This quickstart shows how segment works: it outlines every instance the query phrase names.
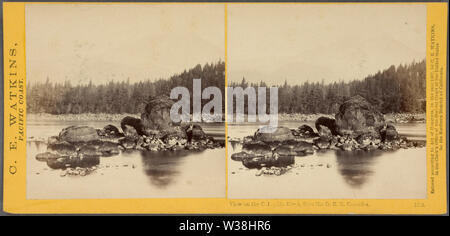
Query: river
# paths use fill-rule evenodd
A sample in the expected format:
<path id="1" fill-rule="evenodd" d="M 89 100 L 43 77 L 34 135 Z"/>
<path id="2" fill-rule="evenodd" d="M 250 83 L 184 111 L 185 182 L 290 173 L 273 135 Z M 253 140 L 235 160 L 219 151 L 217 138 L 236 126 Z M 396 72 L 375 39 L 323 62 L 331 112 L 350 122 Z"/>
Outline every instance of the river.
<path id="1" fill-rule="evenodd" d="M 360 151 L 354 152 L 334 151 L 316 152 L 315 154 L 303 157 L 295 157 L 296 166 L 282 176 L 255 176 L 257 170 L 245 168 L 242 163 L 229 159 L 232 154 L 240 151 L 241 146 L 228 144 L 228 197 L 234 199 L 266 199 L 345 198 L 375 199 L 398 198 L 414 198 L 418 199 L 426 197 L 426 148 L 405 149 L 389 152 L 376 150 L 371 152 Z M 100 168 L 90 175 L 84 176 L 60 176 L 61 171 L 49 168 L 46 163 L 35 160 L 36 153 L 46 152 L 46 143 L 37 141 L 27 141 L 27 199 L 109 198 L 224 198 L 226 194 L 226 170 L 225 149 L 210 149 L 199 152 L 185 151 L 156 153 L 144 151 L 123 152 L 120 155 L 100 158 Z M 87 125 L 97 128 L 101 128 L 108 124 L 119 126 L 118 122 L 54 121 L 27 121 L 27 138 L 36 140 L 44 139 L 57 134 L 64 128 L 71 125 Z M 397 130 L 410 139 L 426 139 L 426 126 L 422 122 L 413 124 L 396 124 Z M 248 124 L 228 124 L 228 137 L 239 138 L 253 134 L 259 125 Z M 217 138 L 224 138 L 225 131 L 222 124 L 201 124 L 206 133 Z M 307 122 L 293 122 L 280 122 L 283 127 L 296 128 L 303 124 L 314 125 Z"/>
<path id="2" fill-rule="evenodd" d="M 60 176 L 61 170 L 54 170 L 48 167 L 45 162 L 40 162 L 35 159 L 36 154 L 46 151 L 46 143 L 38 141 L 27 141 L 27 199 L 111 198 L 225 198 L 226 190 L 225 149 L 208 149 L 200 152 L 186 151 L 175 151 L 161 152 L 139 151 L 123 152 L 116 156 L 100 158 L 100 167 L 94 172 L 86 176 Z M 57 135 L 64 128 L 71 125 L 87 125 L 97 128 L 101 128 L 108 124 L 120 127 L 119 122 L 79 121 L 27 121 L 27 138 L 33 140 L 46 139 L 50 136 Z M 225 136 L 224 124 L 201 124 L 207 134 L 223 140 Z"/>
<path id="3" fill-rule="evenodd" d="M 228 161 L 229 188 L 228 193 L 229 198 L 238 199 L 257 199 L 261 198 L 274 199 L 296 199 L 319 198 L 328 199 L 351 198 L 365 199 L 408 198 L 420 199 L 426 197 L 426 148 L 420 148 L 402 149 L 390 152 L 377 150 L 369 152 L 363 151 L 356 151 L 350 152 L 329 150 L 302 157 L 295 157 L 295 167 L 281 176 L 256 176 L 257 170 L 245 168 L 241 162 L 231 160 L 231 154 L 241 151 L 241 145 L 233 145 L 229 142 Z M 395 124 L 400 135 L 406 136 L 410 139 L 426 140 L 426 123 Z M 259 126 L 254 124 L 228 124 L 228 137 L 239 138 L 253 134 Z M 303 124 L 307 124 L 314 127 L 313 122 L 281 122 L 281 126 L 296 128 Z"/>

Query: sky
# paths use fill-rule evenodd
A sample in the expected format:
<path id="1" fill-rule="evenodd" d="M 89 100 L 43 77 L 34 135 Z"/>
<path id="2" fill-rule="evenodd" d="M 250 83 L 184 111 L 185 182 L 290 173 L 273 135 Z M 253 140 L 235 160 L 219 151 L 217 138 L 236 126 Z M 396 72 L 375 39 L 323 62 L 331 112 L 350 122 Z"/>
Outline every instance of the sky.
<path id="1" fill-rule="evenodd" d="M 380 70 L 386 69 L 391 65 L 397 65 L 425 59 L 426 47 L 426 6 L 422 4 L 268 4 L 256 5 L 252 4 L 229 4 L 228 9 L 228 58 L 227 62 L 228 74 L 228 81 L 240 82 L 244 76 L 247 81 L 254 82 L 264 81 L 269 84 L 283 84 L 285 80 L 289 84 L 300 84 L 306 81 L 330 83 L 336 81 L 348 81 L 356 79 L 361 79 Z"/>
<path id="2" fill-rule="evenodd" d="M 27 82 L 44 81 L 48 78 L 53 81 L 71 80 L 72 84 L 92 82 L 99 84 L 113 80 L 134 82 L 167 78 L 197 65 L 225 60 L 225 14 L 224 4 L 26 4 L 26 48 Z M 227 72 L 229 81 L 241 81 L 244 76 L 250 82 L 264 81 L 269 84 L 300 84 L 306 81 L 323 81 L 327 83 L 360 79 L 392 66 L 425 59 L 426 49 L 426 6 L 421 4 L 228 4 L 227 41 Z"/>
<path id="3" fill-rule="evenodd" d="M 224 6 L 217 4 L 109 4 L 105 5 L 87 4 L 26 4 L 26 50 L 27 82 L 39 81 L 43 82 L 48 78 L 52 81 L 62 81 L 69 80 L 74 84 L 92 82 L 96 84 L 105 83 L 112 80 L 117 81 L 129 80 L 135 82 L 148 79 L 153 80 L 164 78 L 194 67 L 198 64 L 212 63 L 225 60 L 225 53 Z"/>

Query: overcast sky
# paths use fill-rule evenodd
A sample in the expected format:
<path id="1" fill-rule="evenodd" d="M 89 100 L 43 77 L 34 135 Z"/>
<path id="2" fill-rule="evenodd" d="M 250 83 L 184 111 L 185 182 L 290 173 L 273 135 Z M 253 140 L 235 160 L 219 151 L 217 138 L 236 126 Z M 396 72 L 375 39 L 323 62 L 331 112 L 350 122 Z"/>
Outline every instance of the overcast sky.
<path id="1" fill-rule="evenodd" d="M 280 84 L 287 80 L 289 84 L 298 84 L 307 80 L 331 82 L 342 80 L 346 81 L 363 78 L 387 67 L 424 59 L 426 54 L 426 6 L 421 4 L 281 4 L 277 5 L 271 4 L 252 5 L 244 4 L 229 4 L 228 9 L 228 77 L 230 81 L 241 81 L 243 75 L 249 81 L 256 82 L 261 80 L 273 84 Z"/>
<path id="2" fill-rule="evenodd" d="M 91 80 L 95 83 L 104 83 L 111 80 L 120 81 L 129 78 L 131 82 L 143 80 L 165 78 L 200 64 L 225 60 L 224 4 L 109 4 L 105 5 L 87 4 L 26 4 L 26 37 L 27 81 L 45 81 L 47 77 L 57 81 L 71 80 L 74 84 Z M 244 75 L 247 80 L 254 82 L 262 80 L 272 84 L 280 84 L 286 80 L 293 85 L 307 81 L 332 81 L 360 79 L 390 66 L 424 59 L 426 50 L 426 6 L 421 4 L 235 4 L 228 4 L 228 80 L 240 81 Z"/>
<path id="3" fill-rule="evenodd" d="M 131 82 L 149 79 L 153 80 L 167 77 L 198 65 L 213 62 L 224 61 L 225 38 L 224 27 L 224 6 L 219 4 L 109 4 L 105 5 L 85 4 L 26 4 L 26 55 L 27 77 L 28 81 L 45 81 L 47 77 L 56 81 L 71 80 L 74 84 L 91 80 L 95 83 L 103 83 L 110 80 L 120 81 L 129 78 Z"/>

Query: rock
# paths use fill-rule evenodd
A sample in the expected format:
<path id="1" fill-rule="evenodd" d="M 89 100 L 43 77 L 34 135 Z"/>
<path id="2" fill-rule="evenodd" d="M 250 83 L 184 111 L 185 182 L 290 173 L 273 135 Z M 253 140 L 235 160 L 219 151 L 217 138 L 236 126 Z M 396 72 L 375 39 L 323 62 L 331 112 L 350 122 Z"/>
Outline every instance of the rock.
<path id="1" fill-rule="evenodd" d="M 126 137 L 127 136 L 133 136 L 142 135 L 144 134 L 143 127 L 141 120 L 142 119 L 134 118 L 136 117 L 126 116 L 128 117 L 124 117 L 121 121 L 121 127 Z"/>
<path id="2" fill-rule="evenodd" d="M 305 141 L 304 141 L 289 140 L 284 142 L 281 144 L 291 147 L 292 151 L 296 153 L 298 155 L 302 156 L 306 154 L 313 154 L 314 152 L 313 144 Z"/>
<path id="3" fill-rule="evenodd" d="M 390 141 L 394 140 L 398 138 L 398 133 L 393 125 L 389 124 L 387 124 L 385 128 L 383 128 L 380 132 L 382 142 L 383 141 Z"/>
<path id="4" fill-rule="evenodd" d="M 130 138 L 131 137 L 126 137 L 121 139 L 120 138 L 119 143 L 123 148 L 128 149 L 134 149 L 136 146 L 136 139 Z"/>
<path id="5" fill-rule="evenodd" d="M 285 173 L 290 169 L 286 167 L 279 167 L 273 166 L 269 168 L 264 167 L 259 170 L 255 175 L 257 176 L 266 175 L 274 175 L 279 176 Z"/>
<path id="6" fill-rule="evenodd" d="M 277 176 L 279 176 L 283 173 L 282 172 L 281 168 L 278 168 L 274 170 L 274 174 Z"/>
<path id="7" fill-rule="evenodd" d="M 57 136 L 50 136 L 47 141 L 48 144 L 52 144 L 60 142 L 59 139 L 59 137 Z"/>
<path id="8" fill-rule="evenodd" d="M 177 145 L 178 141 L 177 137 L 171 136 L 172 137 L 167 137 L 164 139 L 164 143 L 168 146 L 172 146 Z"/>
<path id="9" fill-rule="evenodd" d="M 102 141 L 113 141 L 117 142 L 119 138 L 121 138 L 125 136 L 124 133 L 121 133 L 118 128 L 113 125 L 107 125 L 102 129 L 98 129 L 97 132 L 99 135 Z M 124 127 L 127 128 L 134 129 L 134 131 L 132 130 L 127 134 L 129 135 L 136 135 L 137 133 L 137 131 L 135 131 L 134 127 L 128 126 L 129 127 Z"/>
<path id="10" fill-rule="evenodd" d="M 299 136 L 303 138 L 313 138 L 319 136 L 314 132 L 313 128 L 305 124 L 301 126 L 295 131 L 296 136 Z"/>
<path id="11" fill-rule="evenodd" d="M 57 138 L 61 141 L 65 141 L 70 143 L 85 142 L 96 140 L 99 140 L 100 136 L 99 138 L 97 131 L 93 128 L 88 126 L 72 126 L 65 128 L 59 133 L 59 138 Z"/>
<path id="12" fill-rule="evenodd" d="M 358 143 L 364 146 L 368 145 L 372 143 L 372 140 L 376 140 L 375 139 L 372 134 L 368 133 L 364 133 L 366 134 L 362 134 L 357 137 L 356 140 Z"/>
<path id="13" fill-rule="evenodd" d="M 350 143 L 345 143 L 341 145 L 340 148 L 345 151 L 352 151 L 353 149 L 353 145 Z"/>
<path id="14" fill-rule="evenodd" d="M 254 135 L 254 140 L 261 141 L 266 143 L 281 142 L 289 140 L 294 140 L 295 138 L 289 128 L 280 126 L 281 127 L 272 127 L 266 126 L 257 130 L 255 134 Z"/>
<path id="15" fill-rule="evenodd" d="M 254 141 L 254 137 L 252 136 L 247 136 L 243 138 L 242 143 L 250 143 Z"/>
<path id="16" fill-rule="evenodd" d="M 113 125 L 109 124 L 110 125 L 105 126 L 103 129 L 106 134 L 110 136 L 120 136 L 121 133 L 120 132 L 118 128 Z"/>
<path id="17" fill-rule="evenodd" d="M 120 153 L 119 147 L 120 146 L 116 143 L 105 141 L 104 143 L 103 141 L 101 145 L 99 145 L 98 150 L 102 155 L 102 156 L 106 156 L 115 155 Z"/>
<path id="18" fill-rule="evenodd" d="M 424 140 L 418 140 L 414 141 L 411 141 L 411 142 L 413 146 L 414 147 L 418 148 L 422 148 L 426 146 L 426 141 Z"/>
<path id="19" fill-rule="evenodd" d="M 250 159 L 256 157 L 256 155 L 252 153 L 242 152 L 238 152 L 240 153 L 235 153 L 231 155 L 231 159 L 235 161 L 241 161 L 245 159 Z"/>
<path id="20" fill-rule="evenodd" d="M 190 142 L 193 140 L 204 140 L 206 137 L 206 135 L 200 126 L 196 124 L 190 124 L 184 128 L 184 131 L 187 137 L 187 141 Z"/>
<path id="21" fill-rule="evenodd" d="M 322 137 L 320 137 L 313 140 L 314 145 L 318 147 L 320 149 L 328 149 L 330 146 L 330 139 Z"/>
<path id="22" fill-rule="evenodd" d="M 297 154 L 293 149 L 291 146 L 287 145 L 282 145 L 275 148 L 276 149 L 272 152 L 280 156 L 296 156 Z"/>
<path id="23" fill-rule="evenodd" d="M 295 163 L 295 157 L 293 156 L 272 156 L 270 157 L 259 157 L 244 159 L 242 162 L 244 166 L 251 169 L 254 168 L 270 167 L 277 166 L 277 167 L 282 166 L 287 166 Z"/>
<path id="24" fill-rule="evenodd" d="M 97 134 L 101 137 L 106 137 L 107 136 L 106 132 L 102 129 L 96 129 Z"/>
<path id="25" fill-rule="evenodd" d="M 128 137 L 136 137 L 138 136 L 138 132 L 137 131 L 134 127 L 127 125 L 123 125 L 122 128 L 125 136 Z"/>
<path id="26" fill-rule="evenodd" d="M 55 169 L 61 169 L 66 168 L 66 164 L 68 164 L 70 160 L 70 157 L 59 157 L 61 158 L 53 159 L 49 159 L 47 160 L 47 164 L 50 168 Z"/>
<path id="27" fill-rule="evenodd" d="M 367 101 L 361 96 L 358 95 L 353 97 L 346 101 L 340 106 L 339 111 L 335 116 L 335 120 L 336 130 L 338 134 L 343 135 L 348 135 L 354 138 L 362 134 L 366 133 L 370 133 L 375 136 L 379 135 L 379 131 L 385 126 L 385 121 L 383 115 L 377 110 Z"/>
<path id="28" fill-rule="evenodd" d="M 75 168 L 82 167 L 86 168 L 87 167 L 91 167 L 100 164 L 100 158 L 101 157 L 97 156 L 79 155 L 81 156 L 65 156 L 55 159 L 47 159 L 47 164 L 50 168 L 55 169 Z"/>
<path id="29" fill-rule="evenodd" d="M 290 129 L 293 136 L 296 137 L 301 136 L 300 132 L 298 130 L 294 129 Z"/>
<path id="30" fill-rule="evenodd" d="M 251 143 L 247 143 L 243 144 L 242 150 L 245 152 L 255 154 L 253 155 L 260 156 L 272 156 L 272 147 L 262 142 L 253 142 Z"/>
<path id="31" fill-rule="evenodd" d="M 72 162 L 70 163 L 72 167 L 76 167 L 89 168 L 100 164 L 100 157 L 98 156 L 91 156 L 85 155 L 78 158 L 79 159 L 73 158 L 72 157 Z"/>
<path id="32" fill-rule="evenodd" d="M 296 155 L 301 155 L 312 154 L 316 151 L 315 150 L 312 143 L 307 142 L 303 141 L 300 141 L 294 148 L 293 150 L 298 154 Z"/>
<path id="33" fill-rule="evenodd" d="M 90 156 L 101 156 L 102 154 L 102 153 L 98 151 L 95 147 L 89 146 L 83 146 L 83 148 L 82 146 L 78 152 L 78 154 L 80 154 Z"/>
<path id="34" fill-rule="evenodd" d="M 169 97 L 165 96 L 158 96 L 160 97 L 153 98 L 149 101 L 145 107 L 145 111 L 141 115 L 141 121 L 144 128 L 148 130 L 169 132 L 170 133 L 174 126 L 174 125 L 170 117 L 170 109 L 174 103 Z"/>
<path id="35" fill-rule="evenodd" d="M 331 130 L 327 127 L 322 125 L 318 125 L 319 127 L 318 132 L 319 130 L 319 136 L 322 137 L 331 137 L 332 135 L 332 134 Z"/>
<path id="36" fill-rule="evenodd" d="M 264 171 L 265 170 L 262 169 L 258 170 L 255 174 L 255 176 L 262 176 L 260 175 L 264 174 Z"/>
<path id="37" fill-rule="evenodd" d="M 314 132 L 313 128 L 305 124 L 305 125 L 300 126 L 298 129 L 298 131 L 302 134 L 310 134 L 314 133 Z"/>
<path id="38" fill-rule="evenodd" d="M 38 161 L 46 162 L 49 159 L 56 159 L 61 157 L 61 155 L 54 153 L 48 152 L 44 152 L 46 153 L 41 153 L 37 154 L 35 158 L 36 158 L 37 162 Z"/>
<path id="39" fill-rule="evenodd" d="M 315 125 L 315 126 L 320 135 L 321 131 L 322 133 L 325 132 L 330 133 L 333 135 L 337 135 L 338 133 L 336 130 L 336 124 L 335 119 L 330 118 L 326 117 L 320 117 L 316 120 Z M 325 127 L 329 129 L 326 131 L 322 131 L 324 128 Z"/>

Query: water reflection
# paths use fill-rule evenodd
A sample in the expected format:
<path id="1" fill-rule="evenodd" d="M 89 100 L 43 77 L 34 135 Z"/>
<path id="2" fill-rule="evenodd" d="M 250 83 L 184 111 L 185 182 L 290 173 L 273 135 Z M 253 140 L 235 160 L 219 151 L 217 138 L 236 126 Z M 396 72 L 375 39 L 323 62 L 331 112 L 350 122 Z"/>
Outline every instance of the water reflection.
<path id="1" fill-rule="evenodd" d="M 78 167 L 85 168 L 92 167 L 100 164 L 100 156 L 97 156 L 85 155 L 81 157 L 77 156 L 73 157 L 63 157 L 55 159 L 48 159 L 46 162 L 48 166 L 49 167 L 53 169 L 64 169 L 68 167 L 74 168 Z"/>
<path id="2" fill-rule="evenodd" d="M 336 160 L 338 164 L 338 171 L 342 176 L 344 180 L 350 187 L 359 189 L 363 187 L 363 185 L 369 181 L 371 175 L 375 174 L 374 173 L 373 167 L 376 162 L 377 158 L 382 155 L 382 151 L 378 150 L 367 151 L 361 150 L 352 151 L 348 151 L 336 150 Z"/>
<path id="3" fill-rule="evenodd" d="M 45 142 L 44 141 L 34 140 L 32 141 L 26 141 L 27 145 L 27 146 L 31 146 L 33 143 L 35 147 L 37 150 L 45 150 L 45 149 L 47 146 Z"/>
<path id="4" fill-rule="evenodd" d="M 229 141 L 229 143 L 230 143 L 233 150 L 234 152 L 238 147 L 242 146 L 239 141 Z"/>
<path id="5" fill-rule="evenodd" d="M 179 168 L 182 163 L 186 161 L 185 158 L 186 157 L 194 152 L 199 153 L 203 151 L 181 150 L 175 151 L 164 151 L 160 152 L 144 151 L 141 152 L 141 158 L 142 160 L 144 173 L 149 177 L 150 182 L 154 185 L 159 188 L 165 188 L 171 184 L 181 172 Z"/>
<path id="6" fill-rule="evenodd" d="M 295 163 L 295 156 L 280 156 L 276 158 L 273 157 L 267 158 L 258 158 L 244 159 L 242 162 L 245 167 L 250 169 L 255 168 L 259 169 L 263 167 L 273 167 L 271 166 L 280 167 L 285 167 L 289 165 L 291 165 Z"/>

